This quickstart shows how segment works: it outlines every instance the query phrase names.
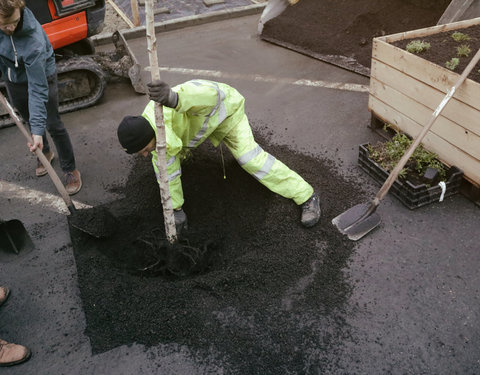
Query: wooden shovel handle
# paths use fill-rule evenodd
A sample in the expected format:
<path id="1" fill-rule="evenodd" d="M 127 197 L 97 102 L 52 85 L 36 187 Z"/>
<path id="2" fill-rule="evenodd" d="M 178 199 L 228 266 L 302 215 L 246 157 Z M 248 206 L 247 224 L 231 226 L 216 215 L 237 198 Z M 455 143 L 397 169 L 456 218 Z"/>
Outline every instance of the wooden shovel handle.
<path id="1" fill-rule="evenodd" d="M 37 148 L 35 151 L 35 153 L 46 169 L 50 177 L 58 191 L 62 197 L 69 210 L 72 215 L 75 211 L 75 208 L 71 199 L 65 188 L 62 183 L 57 174 L 43 153 L 41 149 Z M 31 135 L 23 124 L 22 120 L 21 120 L 3 94 L 0 91 L 0 101 L 24 136 L 28 142 L 33 144 L 33 140 Z"/>
<path id="2" fill-rule="evenodd" d="M 426 134 L 430 129 L 446 105 L 450 100 L 458 88 L 465 80 L 480 59 L 480 48 L 467 66 L 454 86 L 449 90 L 444 98 L 432 114 L 432 115 L 429 121 L 399 161 L 386 180 L 374 199 L 374 204 L 378 205 L 380 201 L 388 192 L 390 188 L 409 159 Z"/>

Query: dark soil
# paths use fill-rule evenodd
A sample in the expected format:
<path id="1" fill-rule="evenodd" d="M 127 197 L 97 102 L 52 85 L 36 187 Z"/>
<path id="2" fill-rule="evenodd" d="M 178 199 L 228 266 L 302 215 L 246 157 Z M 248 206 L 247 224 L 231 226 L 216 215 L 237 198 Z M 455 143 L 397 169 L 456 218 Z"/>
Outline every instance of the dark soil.
<path id="1" fill-rule="evenodd" d="M 95 239 L 71 227 L 71 233 L 78 273 L 79 284 L 87 321 L 86 334 L 90 337 L 93 353 L 100 353 L 124 344 L 139 343 L 149 346 L 164 344 L 186 345 L 193 353 L 222 358 L 223 365 L 233 373 L 246 374 L 302 373 L 310 350 L 328 352 L 333 337 L 340 337 L 347 329 L 340 314 L 352 287 L 344 278 L 344 271 L 353 250 L 353 243 L 339 233 L 329 220 L 364 198 L 360 190 L 337 174 L 335 167 L 326 161 L 295 153 L 285 147 L 268 145 L 266 140 L 259 141 L 267 150 L 299 173 L 316 188 L 321 197 L 322 219 L 318 225 L 310 229 L 303 228 L 299 222 L 300 210 L 293 202 L 272 193 L 240 168 L 229 153 L 225 153 L 226 180 L 223 175 L 219 150 L 206 143 L 196 149 L 191 160 L 183 166 L 183 182 L 186 201 L 184 208 L 189 218 L 189 228 L 182 236 L 182 245 L 187 244 L 193 248 L 192 253 L 175 258 L 175 251 L 163 242 L 163 221 L 159 191 L 149 159 L 137 158 L 125 187 L 114 188 L 126 197 L 107 206 L 118 222 L 115 234 L 109 238 Z M 196 259 L 195 265 L 187 259 Z"/>
<path id="2" fill-rule="evenodd" d="M 452 37 L 453 31 L 439 33 L 418 39 L 419 38 L 407 39 L 392 43 L 394 45 L 402 49 L 406 49 L 406 45 L 413 40 L 421 40 L 430 43 L 431 47 L 428 49 L 418 54 L 418 56 L 443 67 L 445 67 L 446 62 L 451 60 L 454 57 L 458 57 L 460 62 L 458 66 L 452 71 L 461 74 L 474 55 L 480 48 L 480 24 L 466 28 L 457 30 L 457 31 L 467 35 L 471 38 L 467 41 L 456 42 Z M 471 52 L 469 56 L 457 56 L 457 48 L 462 45 L 469 45 Z M 479 62 L 469 75 L 468 78 L 480 82 L 480 64 Z"/>
<path id="3" fill-rule="evenodd" d="M 414 30 L 435 25 L 449 4 L 451 0 L 302 0 L 297 5 L 289 7 L 279 16 L 267 22 L 262 33 L 262 37 L 270 41 L 291 44 L 292 48 L 315 57 L 322 55 L 337 55 L 351 58 L 366 68 L 370 68 L 372 49 L 372 39 L 376 37 L 406 31 Z"/>

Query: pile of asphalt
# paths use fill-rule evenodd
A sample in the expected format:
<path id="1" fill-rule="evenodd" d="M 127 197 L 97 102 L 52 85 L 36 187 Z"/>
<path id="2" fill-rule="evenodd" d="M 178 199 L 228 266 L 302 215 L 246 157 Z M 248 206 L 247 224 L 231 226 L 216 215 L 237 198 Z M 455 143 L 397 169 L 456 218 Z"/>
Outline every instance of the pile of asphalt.
<path id="1" fill-rule="evenodd" d="M 260 373 L 265 374 L 302 373 L 306 362 L 320 366 L 312 352 L 327 353 L 331 348 L 331 339 L 348 334 L 341 312 L 352 289 L 343 274 L 353 250 L 353 243 L 340 234 L 330 222 L 332 218 L 362 199 L 362 192 L 338 174 L 334 164 L 296 153 L 285 147 L 271 145 L 263 138 L 259 143 L 269 152 L 295 170 L 314 186 L 321 198 L 322 218 L 318 225 L 310 229 L 303 228 L 299 222 L 300 210 L 293 202 L 274 194 L 241 169 L 224 147 L 226 179 L 224 179 L 220 151 L 205 142 L 182 167 L 185 198 L 184 208 L 189 218 L 189 227 L 182 237 L 183 242 L 203 251 L 197 268 L 188 263 L 176 262 L 176 269 L 156 268 L 154 272 L 138 272 L 158 261 L 161 266 L 166 260 L 164 250 L 151 251 L 150 244 L 158 243 L 164 233 L 159 191 L 150 160 L 137 157 L 125 187 L 114 187 L 126 197 L 107 206 L 117 220 L 117 228 L 113 236 L 105 239 L 95 239 L 73 229 L 71 232 L 81 294 L 87 321 L 86 334 L 90 337 L 93 353 L 101 353 L 124 344 L 139 343 L 149 346 L 176 343 L 204 356 L 218 356 L 224 367 L 236 373 Z"/>

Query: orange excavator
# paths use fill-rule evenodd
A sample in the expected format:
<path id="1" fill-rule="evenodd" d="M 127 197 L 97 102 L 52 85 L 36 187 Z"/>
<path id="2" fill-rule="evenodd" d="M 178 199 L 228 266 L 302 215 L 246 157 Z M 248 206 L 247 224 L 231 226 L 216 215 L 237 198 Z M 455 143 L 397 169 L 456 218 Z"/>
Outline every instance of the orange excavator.
<path id="1" fill-rule="evenodd" d="M 120 78 L 129 78 L 136 92 L 144 94 L 145 89 L 140 77 L 140 67 L 121 32 L 114 32 L 111 38 L 116 50 L 110 52 L 96 52 L 93 44 L 89 37 L 99 34 L 103 29 L 105 14 L 105 0 L 26 0 L 26 5 L 33 13 L 44 29 L 54 49 L 57 65 L 59 100 L 59 112 L 64 113 L 73 111 L 93 105 L 101 99 L 108 81 Z M 10 117 L 7 112 L 0 108 L 0 128 L 6 126 L 13 125 Z M 5 91 L 4 86 L 0 90 Z"/>

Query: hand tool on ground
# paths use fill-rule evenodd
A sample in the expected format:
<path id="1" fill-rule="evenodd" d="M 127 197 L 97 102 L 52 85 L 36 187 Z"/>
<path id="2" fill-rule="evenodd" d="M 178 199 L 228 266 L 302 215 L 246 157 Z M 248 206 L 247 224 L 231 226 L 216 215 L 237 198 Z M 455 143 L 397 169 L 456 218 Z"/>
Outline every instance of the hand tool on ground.
<path id="1" fill-rule="evenodd" d="M 68 217 L 69 225 L 96 238 L 106 237 L 111 235 L 115 227 L 115 219 L 107 209 L 96 210 L 94 218 L 90 215 L 83 210 L 77 211 L 69 195 L 55 171 L 43 153 L 41 149 L 37 148 L 35 154 L 47 170 L 48 174 L 64 201 L 70 213 Z M 12 118 L 17 126 L 28 141 L 33 144 L 33 139 L 20 118 L 2 93 L 0 93 L 0 102 Z"/>
<path id="2" fill-rule="evenodd" d="M 18 255 L 20 251 L 27 251 L 32 250 L 34 246 L 22 222 L 16 219 L 5 221 L 0 218 L 0 259 L 4 257 L 4 255 L 10 258 L 12 254 Z M 7 254 L 2 254 L 5 252 Z"/>
<path id="3" fill-rule="evenodd" d="M 446 105 L 473 69 L 480 59 L 480 49 L 469 63 L 453 87 L 448 91 L 446 95 L 433 113 L 429 121 L 416 138 L 391 172 L 373 200 L 369 203 L 364 203 L 356 205 L 346 211 L 333 219 L 332 222 L 338 229 L 341 233 L 345 234 L 352 240 L 356 241 L 378 226 L 381 220 L 379 215 L 376 210 L 380 202 L 388 192 L 390 188 L 409 159 L 426 134 L 430 129 Z"/>

